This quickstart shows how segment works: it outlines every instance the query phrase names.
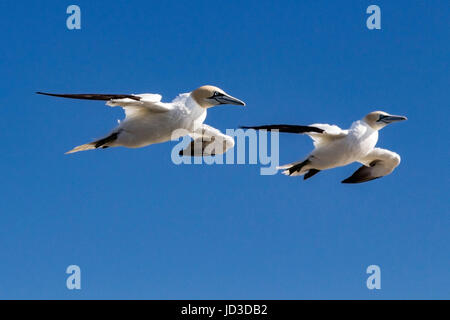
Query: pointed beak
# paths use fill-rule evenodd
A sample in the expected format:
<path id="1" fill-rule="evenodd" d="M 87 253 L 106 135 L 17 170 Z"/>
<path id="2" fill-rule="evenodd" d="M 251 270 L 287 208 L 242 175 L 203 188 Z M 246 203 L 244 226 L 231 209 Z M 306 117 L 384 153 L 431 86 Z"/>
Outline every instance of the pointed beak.
<path id="1" fill-rule="evenodd" d="M 387 124 L 389 124 L 395 122 L 403 121 L 407 120 L 407 117 L 403 116 L 391 115 L 387 115 L 378 120 L 378 121 L 383 122 Z"/>
<path id="2" fill-rule="evenodd" d="M 239 105 L 243 106 L 247 105 L 241 100 L 236 98 L 225 94 L 221 96 L 214 99 L 216 99 L 220 104 L 224 104 Z"/>

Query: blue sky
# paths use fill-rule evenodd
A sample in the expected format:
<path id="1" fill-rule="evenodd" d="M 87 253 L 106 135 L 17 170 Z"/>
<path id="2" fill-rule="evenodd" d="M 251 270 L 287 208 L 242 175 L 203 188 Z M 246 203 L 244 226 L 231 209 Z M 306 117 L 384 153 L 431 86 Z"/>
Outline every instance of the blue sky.
<path id="1" fill-rule="evenodd" d="M 450 298 L 450 252 L 448 119 L 450 10 L 449 1 L 266 1 L 49 1 L 23 4 L 16 1 L 2 1 L 0 68 L 1 169 L 0 234 L 0 298 L 7 299 L 242 299 L 345 299 Z M 175 141 L 134 150 L 119 148 L 64 156 L 64 151 L 107 133 L 123 115 L 121 110 L 108 108 L 100 102 L 59 99 L 34 95 L 35 91 L 66 92 L 161 93 L 166 100 L 204 84 L 213 84 L 246 101 L 247 108 L 224 106 L 210 110 L 206 123 L 223 130 L 243 125 L 274 123 L 308 124 L 320 121 L 346 127 L 369 112 L 377 109 L 408 116 L 408 121 L 382 129 L 378 145 L 401 154 L 402 162 L 392 175 L 362 185 L 343 185 L 339 182 L 358 168 L 357 164 L 321 173 L 305 182 L 300 178 L 259 175 L 260 165 L 174 165 L 169 156 Z M 313 146 L 305 136 L 282 135 L 280 139 L 280 163 L 301 159 Z M 81 6 L 82 30 L 71 31 L 66 28 L 66 7 L 72 3 Z M 371 3 L 381 6 L 382 30 L 370 31 L 366 28 L 366 9 Z M 66 288 L 66 266 L 78 264 L 82 271 L 82 289 L 70 291 Z M 373 263 L 381 267 L 382 290 L 367 290 L 365 269 Z"/>

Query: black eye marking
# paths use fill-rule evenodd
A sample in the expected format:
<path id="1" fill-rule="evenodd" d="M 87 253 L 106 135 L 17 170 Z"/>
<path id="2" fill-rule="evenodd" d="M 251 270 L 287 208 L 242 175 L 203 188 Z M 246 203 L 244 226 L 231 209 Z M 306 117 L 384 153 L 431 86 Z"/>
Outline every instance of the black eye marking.
<path id="1" fill-rule="evenodd" d="M 384 115 L 380 115 L 378 120 L 376 121 L 379 122 L 385 122 L 384 119 L 389 116 Z"/>
<path id="2" fill-rule="evenodd" d="M 216 99 L 217 98 L 224 96 L 225 95 L 217 91 L 214 91 L 213 95 L 207 99 L 213 99 L 217 101 L 217 102 L 221 102 Z"/>

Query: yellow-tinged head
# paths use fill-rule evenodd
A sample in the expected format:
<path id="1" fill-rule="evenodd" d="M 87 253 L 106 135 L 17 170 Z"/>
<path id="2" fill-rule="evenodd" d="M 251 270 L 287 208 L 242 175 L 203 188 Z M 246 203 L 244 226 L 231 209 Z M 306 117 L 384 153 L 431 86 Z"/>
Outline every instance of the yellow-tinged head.
<path id="1" fill-rule="evenodd" d="M 363 120 L 366 123 L 374 129 L 379 130 L 386 126 L 387 125 L 396 122 L 407 120 L 408 119 L 404 116 L 391 115 L 383 111 L 375 111 L 366 115 Z"/>
<path id="2" fill-rule="evenodd" d="M 202 107 L 207 108 L 218 105 L 227 104 L 246 106 L 244 102 L 226 93 L 221 89 L 217 87 L 209 85 L 205 85 L 198 88 L 191 92 L 191 97 Z"/>

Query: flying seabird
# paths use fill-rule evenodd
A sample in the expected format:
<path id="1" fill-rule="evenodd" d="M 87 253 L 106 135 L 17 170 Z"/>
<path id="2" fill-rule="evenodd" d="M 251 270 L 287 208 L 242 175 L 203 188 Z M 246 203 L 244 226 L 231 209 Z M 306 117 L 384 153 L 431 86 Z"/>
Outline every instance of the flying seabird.
<path id="1" fill-rule="evenodd" d="M 391 173 L 400 164 L 400 156 L 396 153 L 385 149 L 375 148 L 378 138 L 378 131 L 390 123 L 407 120 L 405 116 L 395 116 L 382 111 L 376 111 L 368 114 L 361 120 L 354 122 L 350 129 L 344 130 L 335 125 L 323 124 L 313 124 L 308 126 L 294 125 L 269 125 L 246 127 L 240 127 L 244 129 L 267 130 L 276 130 L 280 132 L 297 133 L 304 133 L 312 138 L 315 148 L 305 159 L 279 167 L 277 169 L 284 169 L 283 174 L 291 176 L 304 175 L 304 180 L 308 179 L 323 170 L 344 166 L 354 162 L 364 164 L 348 178 L 341 183 L 361 183 L 382 177 Z"/>
<path id="2" fill-rule="evenodd" d="M 181 135 L 175 138 L 188 134 L 194 139 L 188 147 L 180 152 L 180 155 L 196 156 L 221 154 L 235 145 L 232 137 L 225 135 L 218 130 L 203 123 L 206 117 L 208 108 L 218 105 L 227 104 L 246 106 L 244 102 L 227 94 L 221 89 L 215 86 L 205 85 L 191 92 L 178 95 L 171 103 L 161 102 L 162 96 L 157 94 L 60 94 L 36 92 L 44 95 L 67 98 L 108 101 L 105 104 L 112 107 L 119 106 L 123 108 L 126 116 L 124 120 L 120 121 L 118 126 L 107 135 L 95 141 L 75 147 L 66 153 L 71 153 L 94 149 L 122 146 L 130 148 L 137 148 L 168 141 L 174 138 L 173 133 L 180 128 Z"/>

